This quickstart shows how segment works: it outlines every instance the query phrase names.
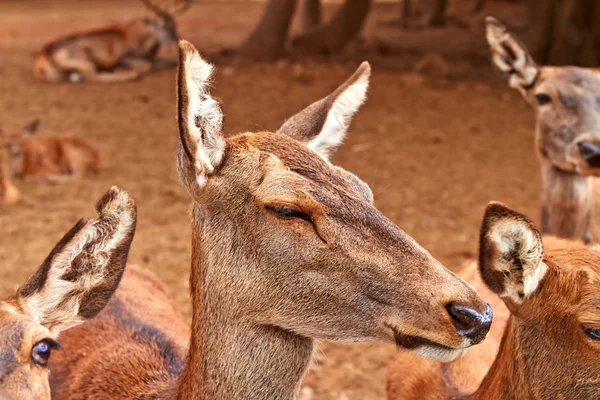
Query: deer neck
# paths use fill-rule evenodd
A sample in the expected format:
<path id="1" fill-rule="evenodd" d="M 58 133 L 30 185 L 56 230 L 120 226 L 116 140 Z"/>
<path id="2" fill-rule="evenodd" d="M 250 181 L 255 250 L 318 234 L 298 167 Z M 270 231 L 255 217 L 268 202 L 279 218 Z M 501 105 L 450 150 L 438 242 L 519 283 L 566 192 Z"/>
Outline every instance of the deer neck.
<path id="1" fill-rule="evenodd" d="M 563 171 L 556 168 L 546 161 L 542 161 L 542 232 L 566 238 L 581 239 L 587 241 L 600 239 L 596 232 L 598 228 L 595 213 L 594 182 L 592 177 L 583 177 L 574 172 Z"/>
<path id="2" fill-rule="evenodd" d="M 532 399 L 536 398 L 529 392 L 530 384 L 527 379 L 525 365 L 522 353 L 519 330 L 518 326 L 514 321 L 514 317 L 511 317 L 508 323 L 496 358 L 490 369 L 477 390 L 472 396 L 468 397 L 471 400 L 504 399 Z"/>
<path id="3" fill-rule="evenodd" d="M 212 265 L 210 261 L 221 258 L 216 253 L 211 255 L 210 251 L 219 252 L 219 248 L 212 246 L 202 246 L 203 241 L 210 241 L 211 232 L 203 227 L 200 207 L 195 206 L 192 240 L 192 264 L 190 282 L 193 306 L 192 333 L 188 355 L 183 375 L 179 384 L 179 399 L 227 400 L 238 399 L 294 399 L 299 389 L 303 376 L 311 361 L 314 343 L 312 339 L 299 336 L 272 326 L 254 324 L 219 306 L 226 300 L 209 285 L 211 274 L 232 266 Z"/>

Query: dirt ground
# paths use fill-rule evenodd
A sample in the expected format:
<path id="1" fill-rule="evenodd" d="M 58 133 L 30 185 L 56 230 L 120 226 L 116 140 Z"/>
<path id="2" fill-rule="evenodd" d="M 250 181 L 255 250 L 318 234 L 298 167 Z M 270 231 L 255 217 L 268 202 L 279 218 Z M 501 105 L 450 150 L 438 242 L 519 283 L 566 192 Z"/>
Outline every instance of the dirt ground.
<path id="1" fill-rule="evenodd" d="M 396 28 L 381 23 L 398 11 L 395 4 L 378 4 L 369 18 L 364 41 L 333 61 L 281 62 L 274 65 L 231 65 L 224 56 L 214 87 L 225 106 L 227 133 L 278 128 L 285 118 L 324 95 L 349 76 L 362 58 L 373 61 L 373 74 L 368 103 L 355 118 L 346 142 L 333 161 L 358 175 L 372 187 L 379 208 L 448 267 L 456 270 L 463 260 L 476 255 L 478 229 L 484 206 L 491 200 L 501 200 L 539 220 L 539 171 L 533 148 L 533 115 L 517 93 L 511 91 L 495 76 L 485 61 L 482 28 L 437 30 L 430 34 L 445 40 L 427 41 L 427 49 L 418 44 L 427 33 L 399 34 Z M 57 0 L 49 1 L 0 1 L 0 128 L 17 128 L 36 118 L 41 118 L 40 135 L 49 135 L 71 129 L 98 145 L 103 155 L 103 170 L 96 178 L 59 185 L 16 182 L 26 198 L 22 204 L 0 210 L 0 297 L 9 294 L 34 271 L 58 240 L 78 218 L 93 215 L 93 204 L 110 185 L 120 185 L 138 201 L 139 225 L 129 260 L 153 271 L 168 284 L 187 317 L 190 309 L 187 284 L 190 255 L 189 198 L 176 179 L 174 161 L 176 137 L 175 116 L 174 69 L 153 73 L 140 81 L 120 84 L 42 85 L 32 80 L 32 57 L 45 41 L 70 31 L 127 19 L 145 13 L 137 1 Z M 393 345 L 321 343 L 316 365 L 305 381 L 305 396 L 311 391 L 315 399 L 384 399 L 386 368 L 397 353 Z M 238 45 L 260 15 L 262 3 L 198 2 L 180 21 L 180 33 L 209 55 Z M 433 80 L 410 72 L 421 54 L 435 51 L 449 54 L 450 77 Z M 405 53 L 392 52 L 380 43 L 381 35 L 393 40 Z M 474 53 L 468 57 L 452 53 L 453 44 Z M 371 46 L 377 50 L 357 55 L 360 46 Z"/>

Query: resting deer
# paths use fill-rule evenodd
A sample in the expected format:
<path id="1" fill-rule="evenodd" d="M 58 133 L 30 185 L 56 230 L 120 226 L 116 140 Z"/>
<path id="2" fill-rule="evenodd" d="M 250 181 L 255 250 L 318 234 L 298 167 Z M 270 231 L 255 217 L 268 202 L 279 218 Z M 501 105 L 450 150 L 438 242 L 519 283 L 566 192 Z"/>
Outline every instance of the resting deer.
<path id="1" fill-rule="evenodd" d="M 125 280 L 114 301 L 118 305 L 98 316 L 110 326 L 100 343 L 86 339 L 98 333 L 84 326 L 63 336 L 64 356 L 58 363 L 57 379 L 51 383 L 54 396 L 63 399 L 89 399 L 110 398 L 128 399 L 147 398 L 178 399 L 294 399 L 313 356 L 315 339 L 354 341 L 391 341 L 431 359 L 450 360 L 485 338 L 491 322 L 490 310 L 471 287 L 443 267 L 426 251 L 375 208 L 370 188 L 353 174 L 331 164 L 329 160 L 345 136 L 352 117 L 365 100 L 371 67 L 364 62 L 352 76 L 331 94 L 290 118 L 277 132 L 246 133 L 224 138 L 222 109 L 207 91 L 213 67 L 204 61 L 192 45 L 181 40 L 177 88 L 179 140 L 177 158 L 179 177 L 193 199 L 192 226 L 192 261 L 190 283 L 193 308 L 192 334 L 185 328 L 176 333 L 171 319 L 145 318 L 149 305 L 169 308 L 161 300 L 138 302 L 139 296 L 151 296 L 146 290 L 135 292 L 136 282 Z M 190 339 L 187 359 L 177 357 L 186 339 Z M 121 311 L 123 303 L 130 305 L 126 312 Z"/>
<path id="2" fill-rule="evenodd" d="M 486 210 L 481 230 L 479 265 L 481 276 L 488 288 L 485 298 L 492 292 L 499 296 L 493 303 L 495 324 L 498 309 L 508 318 L 504 332 L 498 352 L 491 346 L 487 354 L 479 352 L 480 359 L 471 358 L 471 365 L 463 363 L 463 371 L 452 365 L 443 365 L 417 359 L 409 354 L 400 355 L 388 374 L 388 400 L 413 399 L 432 400 L 449 399 L 597 399 L 600 394 L 600 285 L 600 253 L 579 244 L 558 250 L 544 252 L 540 233 L 528 218 L 498 203 L 491 203 Z M 478 384 L 478 390 L 464 390 L 464 384 L 470 380 Z M 490 356 L 496 359 L 482 381 L 478 375 L 488 370 Z M 472 351 L 480 350 L 477 345 Z"/>
<path id="3" fill-rule="evenodd" d="M 100 167 L 100 156 L 97 149 L 79 136 L 69 133 L 65 133 L 51 137 L 37 138 L 32 137 L 39 125 L 39 120 L 34 120 L 20 130 L 10 131 L 0 131 L 0 141 L 4 162 L 4 170 L 7 176 L 13 178 L 21 177 L 27 179 L 35 179 L 42 178 L 52 180 L 59 180 L 67 178 L 78 178 L 90 174 L 98 172 Z"/>
<path id="4" fill-rule="evenodd" d="M 59 242 L 34 275 L 11 296 L 0 302 L 0 400 L 16 400 L 27 399 L 50 400 L 49 372 L 48 367 L 52 352 L 59 349 L 59 334 L 83 323 L 96 315 L 106 304 L 118 285 L 124 270 L 130 246 L 135 232 L 136 210 L 134 202 L 125 192 L 113 187 L 103 197 L 96 206 L 99 216 L 96 220 L 80 220 Z"/>
<path id="5" fill-rule="evenodd" d="M 34 76 L 41 81 L 51 82 L 70 81 L 74 82 L 83 81 L 117 82 L 137 79 L 154 68 L 175 65 L 164 60 L 157 60 L 156 57 L 160 49 L 176 43 L 178 38 L 174 16 L 181 13 L 188 8 L 191 0 L 182 0 L 169 10 L 164 10 L 154 4 L 149 0 L 142 1 L 155 14 L 156 18 L 136 19 L 126 24 L 112 26 L 84 32 L 78 32 L 54 41 L 45 46 L 37 56 L 34 65 Z"/>
<path id="6" fill-rule="evenodd" d="M 563 237 L 598 242 L 600 235 L 595 207 L 594 176 L 600 175 L 600 70 L 575 67 L 559 67 L 537 66 L 521 41 L 494 18 L 488 17 L 486 21 L 486 37 L 492 53 L 492 63 L 507 81 L 509 86 L 519 91 L 536 112 L 536 148 L 541 164 L 542 186 L 542 232 Z"/>

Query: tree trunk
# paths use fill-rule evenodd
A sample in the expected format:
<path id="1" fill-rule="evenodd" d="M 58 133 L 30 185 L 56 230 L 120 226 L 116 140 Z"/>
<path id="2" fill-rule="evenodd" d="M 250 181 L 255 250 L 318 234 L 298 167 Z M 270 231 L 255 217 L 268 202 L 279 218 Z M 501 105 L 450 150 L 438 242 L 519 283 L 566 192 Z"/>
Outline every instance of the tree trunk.
<path id="1" fill-rule="evenodd" d="M 538 46 L 533 53 L 540 64 L 565 65 L 597 66 L 599 60 L 600 40 L 600 4 L 595 0 L 530 0 L 529 5 L 533 26 L 538 26 Z"/>
<path id="2" fill-rule="evenodd" d="M 308 32 L 293 39 L 292 44 L 292 48 L 297 51 L 315 54 L 331 54 L 339 51 L 348 43 L 358 35 L 362 28 L 370 9 L 371 0 L 346 0 L 337 13 L 329 22 L 318 26 Z"/>
<path id="3" fill-rule="evenodd" d="M 261 20 L 253 32 L 246 38 L 241 47 L 239 53 L 239 58 L 257 61 L 274 61 L 280 58 L 284 55 L 285 47 L 290 23 L 296 8 L 296 0 L 269 0 L 266 6 Z"/>
<path id="4" fill-rule="evenodd" d="M 306 33 L 313 29 L 321 23 L 321 5 L 320 0 L 303 0 L 302 17 L 302 32 Z"/>
<path id="5" fill-rule="evenodd" d="M 431 16 L 429 20 L 429 26 L 444 26 L 446 21 L 445 16 L 448 4 L 448 0 L 432 0 L 432 12 Z"/>
<path id="6" fill-rule="evenodd" d="M 400 21 L 401 27 L 405 29 L 408 28 L 410 19 L 411 19 L 412 13 L 412 7 L 411 0 L 402 0 L 402 3 Z"/>

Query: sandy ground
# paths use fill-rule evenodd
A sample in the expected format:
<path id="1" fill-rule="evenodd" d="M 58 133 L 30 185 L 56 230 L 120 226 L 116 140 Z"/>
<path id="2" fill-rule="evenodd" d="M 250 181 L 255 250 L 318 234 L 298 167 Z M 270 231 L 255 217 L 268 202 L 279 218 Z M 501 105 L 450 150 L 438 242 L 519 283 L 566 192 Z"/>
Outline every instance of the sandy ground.
<path id="1" fill-rule="evenodd" d="M 451 77 L 435 81 L 409 72 L 422 51 L 448 52 L 450 40 L 432 45 L 433 50 L 412 47 L 406 54 L 386 55 L 372 35 L 387 30 L 391 39 L 407 38 L 379 22 L 397 11 L 394 5 L 378 5 L 370 17 L 365 43 L 376 43 L 377 51 L 360 55 L 351 50 L 332 62 L 283 62 L 270 66 L 222 65 L 214 86 L 216 95 L 224 101 L 227 133 L 276 128 L 291 114 L 326 94 L 351 74 L 361 57 L 373 61 L 374 70 L 368 103 L 354 120 L 348 139 L 333 161 L 358 175 L 372 187 L 379 208 L 452 270 L 476 253 L 478 228 L 484 207 L 491 200 L 500 200 L 538 219 L 540 180 L 533 148 L 533 114 L 517 94 L 509 90 L 494 75 L 483 58 L 483 38 L 455 29 L 456 42 L 480 55 L 450 57 Z M 0 297 L 9 294 L 33 272 L 57 241 L 80 216 L 93 216 L 93 204 L 110 185 L 119 185 L 131 193 L 139 204 L 139 225 L 129 261 L 146 266 L 167 283 L 184 312 L 189 318 L 188 273 L 190 254 L 189 198 L 177 181 L 174 168 L 175 130 L 174 69 L 151 74 L 141 81 L 114 85 L 40 85 L 31 76 L 32 56 L 45 41 L 69 31 L 124 20 L 144 13 L 137 1 L 0 1 L 0 128 L 18 128 L 34 118 L 41 118 L 40 135 L 49 135 L 71 129 L 98 145 L 103 155 L 103 171 L 95 178 L 56 186 L 17 182 L 25 198 L 22 204 L 0 210 Z M 384 399 L 386 368 L 397 353 L 393 345 L 322 343 L 320 355 L 305 383 L 316 399 Z M 203 52 L 210 53 L 237 46 L 261 13 L 261 3 L 199 3 L 180 19 L 181 35 L 195 43 Z"/>

